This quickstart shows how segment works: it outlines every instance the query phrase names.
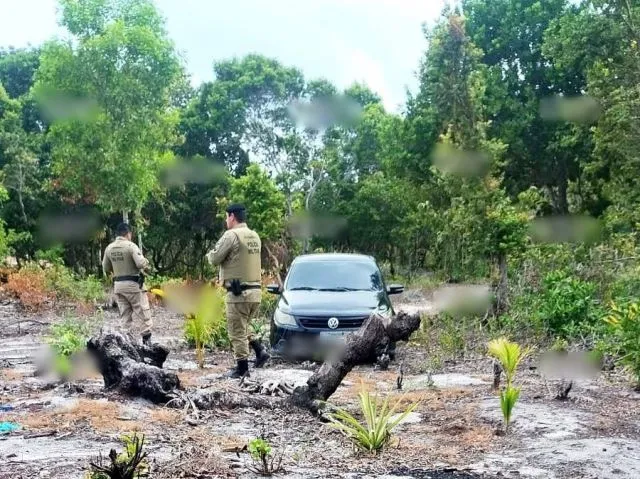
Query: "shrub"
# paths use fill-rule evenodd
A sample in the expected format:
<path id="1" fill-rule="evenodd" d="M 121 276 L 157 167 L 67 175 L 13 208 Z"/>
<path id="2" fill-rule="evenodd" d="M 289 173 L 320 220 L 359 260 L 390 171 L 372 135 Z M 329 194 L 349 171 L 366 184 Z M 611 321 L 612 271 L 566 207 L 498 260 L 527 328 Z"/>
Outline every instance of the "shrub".
<path id="1" fill-rule="evenodd" d="M 402 413 L 394 417 L 398 405 L 403 402 L 403 398 L 398 399 L 393 406 L 389 409 L 389 397 L 385 399 L 380 406 L 378 396 L 371 396 L 368 391 L 364 390 L 359 393 L 361 411 L 365 419 L 364 425 L 348 412 L 338 408 L 336 413 L 328 413 L 329 425 L 341 432 L 357 447 L 365 451 L 377 453 L 385 447 L 391 438 L 391 431 L 411 412 L 417 407 L 420 401 L 414 402 Z"/>
<path id="2" fill-rule="evenodd" d="M 608 342 L 610 351 L 615 355 L 619 357 L 619 362 L 627 367 L 633 374 L 635 378 L 637 388 L 640 389 L 640 303 L 636 302 L 632 302 L 625 305 L 619 305 L 611 303 L 609 313 L 604 319 L 611 329 L 613 334 L 612 340 Z"/>
<path id="3" fill-rule="evenodd" d="M 56 301 L 68 301 L 76 303 L 94 303 L 104 299 L 105 291 L 102 283 L 94 277 L 90 276 L 84 279 L 80 279 L 67 268 L 61 265 L 55 265 L 44 269 L 32 263 L 9 275 L 6 289 L 17 298 L 27 310 L 38 311 L 42 309 L 48 304 L 52 304 Z"/>
<path id="4" fill-rule="evenodd" d="M 79 321 L 71 317 L 67 317 L 62 322 L 54 324 L 50 327 L 49 333 L 45 339 L 54 351 L 55 371 L 64 379 L 69 377 L 71 370 L 71 360 L 73 355 L 83 350 L 90 333 L 90 327 L 88 323 Z"/>
<path id="5" fill-rule="evenodd" d="M 539 320 L 549 332 L 565 338 L 574 337 L 584 329 L 596 325 L 599 314 L 598 301 L 596 297 L 596 285 L 573 277 L 562 271 L 553 271 L 545 276 L 543 283 L 543 289 L 537 316 Z"/>
<path id="6" fill-rule="evenodd" d="M 38 311 L 44 308 L 44 306 L 53 302 L 55 298 L 51 291 L 46 288 L 46 278 L 43 270 L 34 266 L 29 266 L 10 274 L 7 279 L 6 290 L 17 298 L 25 309 L 32 311 Z"/>
<path id="7" fill-rule="evenodd" d="M 636 267 L 623 272 L 611 285 L 607 294 L 608 299 L 617 302 L 632 301 L 636 301 L 640 300 L 640 267 Z"/>
<path id="8" fill-rule="evenodd" d="M 83 279 L 79 278 L 69 269 L 61 265 L 55 265 L 45 269 L 46 286 L 48 290 L 54 292 L 59 300 L 87 303 L 95 303 L 104 299 L 105 295 L 104 285 L 98 279 L 91 275 Z"/>
<path id="9" fill-rule="evenodd" d="M 263 287 L 262 291 L 260 308 L 259 313 L 259 318 L 269 321 L 273 314 L 277 306 L 277 304 L 280 296 L 272 294 L 268 292 Z"/>

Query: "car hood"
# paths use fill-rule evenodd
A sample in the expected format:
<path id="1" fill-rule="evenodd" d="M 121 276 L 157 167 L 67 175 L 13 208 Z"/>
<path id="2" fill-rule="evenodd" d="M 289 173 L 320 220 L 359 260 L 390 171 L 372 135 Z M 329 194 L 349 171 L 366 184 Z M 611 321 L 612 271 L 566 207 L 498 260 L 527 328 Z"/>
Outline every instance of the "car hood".
<path id="1" fill-rule="evenodd" d="M 383 309 L 392 307 L 384 292 L 366 291 L 330 292 L 322 291 L 287 291 L 282 294 L 281 307 L 283 311 L 294 315 L 343 316 L 363 314 L 368 314 L 372 311 L 379 308 Z"/>

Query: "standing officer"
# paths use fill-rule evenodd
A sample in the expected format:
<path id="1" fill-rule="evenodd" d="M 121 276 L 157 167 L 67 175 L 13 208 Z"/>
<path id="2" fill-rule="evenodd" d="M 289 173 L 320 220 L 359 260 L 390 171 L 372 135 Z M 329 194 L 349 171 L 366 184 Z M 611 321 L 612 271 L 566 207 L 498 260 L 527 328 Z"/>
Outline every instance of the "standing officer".
<path id="1" fill-rule="evenodd" d="M 254 351 L 256 356 L 255 367 L 262 367 L 270 357 L 265 348 L 258 340 L 252 339 L 249 330 L 249 321 L 257 315 L 261 300 L 261 241 L 259 235 L 246 225 L 246 212 L 244 206 L 239 204 L 232 204 L 226 210 L 226 231 L 206 257 L 212 265 L 220 265 L 219 278 L 228 292 L 226 300 L 226 311 L 227 327 L 235 359 L 237 363 L 236 367 L 224 375 L 229 378 L 239 378 L 248 374 L 249 345 Z"/>
<path id="2" fill-rule="evenodd" d="M 113 272 L 114 290 L 121 318 L 121 325 L 127 333 L 131 334 L 143 324 L 140 332 L 144 344 L 149 344 L 151 336 L 152 320 L 148 297 L 142 289 L 143 281 L 142 270 L 149 267 L 149 261 L 144 257 L 136 244 L 131 241 L 132 237 L 131 230 L 128 224 L 122 223 L 116 229 L 116 239 L 108 245 L 105 251 L 102 264 L 104 274 L 107 276 Z"/>

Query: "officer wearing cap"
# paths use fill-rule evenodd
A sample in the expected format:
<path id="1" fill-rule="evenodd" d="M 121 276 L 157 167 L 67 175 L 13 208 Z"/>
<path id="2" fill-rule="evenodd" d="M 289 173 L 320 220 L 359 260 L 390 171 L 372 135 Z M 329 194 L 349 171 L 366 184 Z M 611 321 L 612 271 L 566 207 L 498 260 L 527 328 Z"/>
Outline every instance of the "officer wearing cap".
<path id="1" fill-rule="evenodd" d="M 142 289 L 143 280 L 142 271 L 149 267 L 149 261 L 144 257 L 136 244 L 131 241 L 132 237 L 131 230 L 128 224 L 122 223 L 117 227 L 115 240 L 106 247 L 102 262 L 103 271 L 106 277 L 113 272 L 114 290 L 121 319 L 121 325 L 126 332 L 132 334 L 138 329 L 144 344 L 148 344 L 151 336 L 152 321 L 150 307 L 147 295 Z"/>
<path id="2" fill-rule="evenodd" d="M 265 348 L 258 340 L 252 339 L 249 328 L 249 321 L 258 314 L 261 298 L 261 240 L 258 234 L 246 225 L 246 208 L 240 204 L 232 204 L 226 210 L 226 231 L 214 247 L 206 256 L 211 265 L 220 266 L 219 276 L 222 283 L 227 290 L 226 307 L 227 328 L 237 366 L 224 376 L 230 378 L 238 378 L 249 374 L 248 369 L 249 345 L 253 349 L 256 356 L 255 367 L 262 367 L 270 357 Z"/>

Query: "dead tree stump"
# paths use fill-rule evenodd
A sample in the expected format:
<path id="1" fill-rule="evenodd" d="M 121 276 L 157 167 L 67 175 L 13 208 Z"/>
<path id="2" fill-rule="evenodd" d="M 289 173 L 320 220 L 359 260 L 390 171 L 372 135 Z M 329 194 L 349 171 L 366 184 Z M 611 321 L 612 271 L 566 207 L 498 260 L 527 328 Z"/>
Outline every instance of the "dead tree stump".
<path id="1" fill-rule="evenodd" d="M 323 401 L 327 400 L 336 390 L 346 375 L 356 366 L 370 362 L 372 357 L 376 358 L 376 352 L 390 343 L 400 341 L 407 341 L 413 332 L 419 328 L 421 319 L 418 314 L 411 315 L 401 312 L 390 320 L 376 314 L 371 315 L 359 330 L 348 336 L 345 346 L 324 362 L 320 369 L 309 378 L 306 385 L 295 389 L 290 399 L 296 406 L 306 408 L 314 412 L 318 411 Z"/>
<path id="2" fill-rule="evenodd" d="M 125 394 L 144 398 L 156 403 L 163 403 L 172 398 L 171 392 L 181 387 L 177 375 L 161 368 L 169 353 L 168 349 L 158 344 L 148 346 L 135 344 L 125 336 L 119 333 L 101 333 L 99 337 L 91 338 L 87 343 L 87 349 L 89 353 L 95 360 L 104 380 L 105 388 L 109 390 L 117 390 Z"/>

